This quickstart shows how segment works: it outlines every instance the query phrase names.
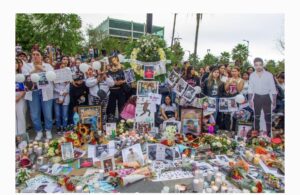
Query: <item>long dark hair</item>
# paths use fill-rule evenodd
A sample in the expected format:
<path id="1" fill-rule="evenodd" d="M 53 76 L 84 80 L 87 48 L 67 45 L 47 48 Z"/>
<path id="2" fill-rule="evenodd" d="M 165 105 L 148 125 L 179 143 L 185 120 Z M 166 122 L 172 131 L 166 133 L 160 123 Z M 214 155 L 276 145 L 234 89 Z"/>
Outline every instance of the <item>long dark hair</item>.
<path id="1" fill-rule="evenodd" d="M 168 105 L 165 103 L 167 102 L 165 102 L 167 97 L 169 97 L 170 101 L 170 105 L 172 106 L 172 97 L 171 99 L 170 95 L 166 95 L 168 96 L 165 96 L 164 100 L 164 104 Z"/>
<path id="2" fill-rule="evenodd" d="M 195 68 L 193 66 L 189 66 L 188 68 L 187 66 L 186 73 L 184 75 L 184 79 L 187 79 L 193 77 L 192 72 L 192 70 Z"/>
<path id="3" fill-rule="evenodd" d="M 17 67 L 16 73 L 22 73 L 22 66 L 21 68 L 20 64 L 24 65 L 23 64 L 22 60 L 16 58 L 15 61 L 16 59 L 15 63 L 18 64 L 18 69 Z"/>
<path id="4" fill-rule="evenodd" d="M 213 74 L 215 71 L 219 71 L 219 69 L 218 68 L 214 68 L 210 73 L 208 77 L 208 82 L 207 80 L 208 84 L 207 82 L 208 87 L 211 87 L 213 85 L 214 81 Z M 218 86 L 220 86 L 222 82 L 220 79 L 220 73 L 219 76 L 216 80 Z"/>

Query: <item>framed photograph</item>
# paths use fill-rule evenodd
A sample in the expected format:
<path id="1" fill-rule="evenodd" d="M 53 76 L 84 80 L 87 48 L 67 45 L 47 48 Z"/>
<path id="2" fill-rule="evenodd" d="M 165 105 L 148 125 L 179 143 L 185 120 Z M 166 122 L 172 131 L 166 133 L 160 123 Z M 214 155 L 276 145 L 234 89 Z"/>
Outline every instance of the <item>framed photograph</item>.
<path id="1" fill-rule="evenodd" d="M 154 126 L 154 123 L 141 122 L 137 122 L 136 124 L 135 122 L 135 128 L 138 134 L 142 135 L 147 133 L 151 132 Z"/>
<path id="2" fill-rule="evenodd" d="M 219 101 L 219 111 L 222 112 L 228 112 L 229 111 L 229 107 L 228 103 L 227 98 L 220 98 Z"/>
<path id="3" fill-rule="evenodd" d="M 137 86 L 137 96 L 146 96 L 146 97 L 151 93 L 158 93 L 159 87 L 159 83 L 156 81 L 138 81 Z"/>
<path id="4" fill-rule="evenodd" d="M 80 169 L 81 168 L 86 168 L 94 166 L 93 165 L 93 158 L 81 158 L 78 160 L 79 164 Z"/>
<path id="5" fill-rule="evenodd" d="M 202 108 L 205 106 L 203 106 L 205 102 L 208 102 L 208 98 L 207 97 L 199 98 L 196 97 L 196 99 L 195 97 L 192 103 L 192 106 L 198 108 Z"/>
<path id="6" fill-rule="evenodd" d="M 182 96 L 188 84 L 185 80 L 181 78 L 177 83 L 175 86 L 175 90 L 174 88 L 175 93 L 179 95 L 180 96 Z"/>
<path id="7" fill-rule="evenodd" d="M 138 97 L 136 103 L 135 118 L 135 122 L 152 123 L 154 123 L 154 116 L 155 112 L 152 110 L 152 106 L 154 105 L 149 97 Z"/>
<path id="8" fill-rule="evenodd" d="M 133 69 L 129 68 L 131 69 L 124 70 L 125 79 L 127 83 L 131 83 L 135 81 L 136 80 L 135 75 Z"/>
<path id="9" fill-rule="evenodd" d="M 216 98 L 210 98 L 209 96 L 208 101 L 208 105 L 207 110 L 210 111 L 216 111 Z"/>
<path id="10" fill-rule="evenodd" d="M 22 134 L 16 135 L 16 147 L 21 150 L 25 149 L 28 145 L 30 140 L 29 141 L 29 137 L 28 133 L 26 133 Z"/>
<path id="11" fill-rule="evenodd" d="M 108 145 L 100 144 L 102 145 L 96 145 L 95 150 L 95 157 L 98 158 L 104 158 L 108 156 L 109 154 L 109 152 Z"/>
<path id="12" fill-rule="evenodd" d="M 173 148 L 174 156 L 174 160 L 176 160 L 181 159 L 181 155 L 178 147 L 173 147 L 172 150 Z"/>
<path id="13" fill-rule="evenodd" d="M 237 136 L 242 138 L 246 138 L 248 134 L 248 132 L 252 130 L 252 125 L 244 125 L 240 124 L 239 123 L 238 128 Z"/>
<path id="14" fill-rule="evenodd" d="M 182 130 L 185 135 L 190 134 L 196 136 L 200 135 L 201 131 L 202 121 L 202 109 L 194 108 L 196 109 L 183 108 L 181 111 L 181 116 Z"/>
<path id="15" fill-rule="evenodd" d="M 62 143 L 61 148 L 62 158 L 64 161 L 67 160 L 74 159 L 74 153 L 73 144 L 72 142 L 68 142 L 66 143 Z"/>
<path id="16" fill-rule="evenodd" d="M 192 86 L 188 85 L 188 86 L 184 93 L 183 94 L 183 98 L 184 98 L 189 102 L 191 102 L 194 98 L 196 94 L 196 91 Z"/>
<path id="17" fill-rule="evenodd" d="M 156 160 L 157 148 L 157 144 L 148 144 L 147 147 L 147 155 L 148 159 L 153 161 Z"/>
<path id="18" fill-rule="evenodd" d="M 170 120 L 172 121 L 166 120 L 168 121 L 164 121 L 163 124 L 163 130 L 164 130 L 169 126 L 175 126 L 176 128 L 176 133 L 180 133 L 181 129 L 181 122 L 180 121 Z"/>
<path id="19" fill-rule="evenodd" d="M 104 172 L 107 173 L 114 170 L 115 168 L 115 161 L 114 157 L 110 157 L 110 158 L 105 159 L 101 162 L 103 162 L 103 166 L 102 167 L 104 168 Z"/>
<path id="20" fill-rule="evenodd" d="M 232 112 L 239 110 L 238 109 L 237 102 L 236 104 L 235 98 L 228 98 L 228 103 L 229 111 Z"/>
<path id="21" fill-rule="evenodd" d="M 154 68 L 155 74 L 156 75 L 166 74 L 166 67 L 165 63 L 157 63 L 159 64 L 155 64 Z"/>
<path id="22" fill-rule="evenodd" d="M 144 79 L 149 80 L 153 80 L 154 78 L 155 72 L 154 72 L 155 70 L 154 65 L 144 65 Z"/>
<path id="23" fill-rule="evenodd" d="M 133 145 L 122 150 L 122 154 L 123 162 L 133 162 L 137 161 L 138 162 L 142 165 L 144 165 L 144 159 L 142 151 L 141 146 L 140 144 L 137 144 Z"/>
<path id="24" fill-rule="evenodd" d="M 175 71 L 173 69 L 169 76 L 167 81 L 169 85 L 173 87 L 180 78 L 179 74 Z"/>
<path id="25" fill-rule="evenodd" d="M 165 150 L 165 160 L 168 160 L 173 161 L 174 159 L 174 153 L 172 149 L 168 147 L 166 147 Z"/>
<path id="26" fill-rule="evenodd" d="M 80 123 L 83 124 L 90 124 L 92 127 L 94 122 L 96 119 L 96 125 L 98 129 L 102 129 L 102 119 L 101 106 L 79 106 L 78 108 L 78 112 L 80 119 Z"/>
<path id="27" fill-rule="evenodd" d="M 106 126 L 105 132 L 106 130 L 106 135 L 112 135 L 112 132 L 115 131 L 116 133 L 116 123 L 106 123 L 105 127 Z"/>

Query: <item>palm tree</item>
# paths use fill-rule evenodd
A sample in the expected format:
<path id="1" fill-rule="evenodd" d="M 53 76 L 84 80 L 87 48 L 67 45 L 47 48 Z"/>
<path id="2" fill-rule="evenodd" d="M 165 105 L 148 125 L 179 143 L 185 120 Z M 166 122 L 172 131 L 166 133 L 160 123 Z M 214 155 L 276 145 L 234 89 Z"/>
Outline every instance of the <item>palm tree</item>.
<path id="1" fill-rule="evenodd" d="M 232 58 L 235 62 L 236 67 L 237 66 L 240 66 L 247 60 L 249 53 L 248 47 L 246 45 L 242 44 L 238 44 L 234 49 L 233 47 L 232 54 Z"/>
<path id="2" fill-rule="evenodd" d="M 203 14 L 201 13 L 197 13 L 196 18 L 196 28 L 195 43 L 194 50 L 194 54 L 197 55 L 197 50 L 198 36 L 199 28 L 199 24 L 202 19 Z"/>
<path id="3" fill-rule="evenodd" d="M 225 51 L 221 53 L 220 60 L 219 59 L 220 64 L 229 64 L 230 58 L 230 53 Z"/>

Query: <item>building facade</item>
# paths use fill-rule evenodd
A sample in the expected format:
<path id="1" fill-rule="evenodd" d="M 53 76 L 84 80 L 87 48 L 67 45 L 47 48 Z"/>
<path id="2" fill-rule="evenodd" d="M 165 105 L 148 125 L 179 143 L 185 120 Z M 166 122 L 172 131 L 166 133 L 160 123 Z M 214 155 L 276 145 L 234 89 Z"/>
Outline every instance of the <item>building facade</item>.
<path id="1" fill-rule="evenodd" d="M 100 24 L 96 29 L 102 32 L 104 37 L 110 36 L 111 37 L 123 38 L 128 39 L 128 38 L 137 39 L 139 38 L 146 33 L 146 24 L 129 21 L 110 18 L 108 18 Z M 164 27 L 157 26 L 153 26 L 152 29 L 152 34 L 159 36 L 159 37 L 164 38 Z"/>

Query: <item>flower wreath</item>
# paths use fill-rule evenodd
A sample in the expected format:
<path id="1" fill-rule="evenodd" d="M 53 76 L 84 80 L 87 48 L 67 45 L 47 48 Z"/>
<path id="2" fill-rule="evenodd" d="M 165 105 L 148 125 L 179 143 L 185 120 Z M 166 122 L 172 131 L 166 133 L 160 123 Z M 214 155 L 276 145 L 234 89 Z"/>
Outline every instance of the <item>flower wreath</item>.
<path id="1" fill-rule="evenodd" d="M 142 78 L 144 75 L 144 70 L 141 65 L 140 66 L 137 62 L 137 57 L 138 53 L 142 50 L 139 48 L 134 48 L 132 52 L 131 53 L 131 58 L 130 62 L 131 66 L 135 72 L 137 74 L 141 76 Z M 158 48 L 158 50 L 157 50 L 160 57 L 160 61 L 166 61 L 166 55 L 163 49 L 162 48 Z M 156 73 L 155 71 L 155 76 L 157 76 Z"/>

